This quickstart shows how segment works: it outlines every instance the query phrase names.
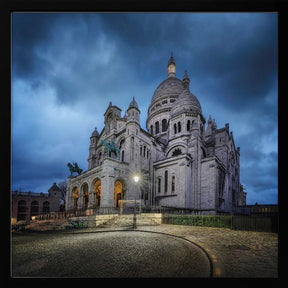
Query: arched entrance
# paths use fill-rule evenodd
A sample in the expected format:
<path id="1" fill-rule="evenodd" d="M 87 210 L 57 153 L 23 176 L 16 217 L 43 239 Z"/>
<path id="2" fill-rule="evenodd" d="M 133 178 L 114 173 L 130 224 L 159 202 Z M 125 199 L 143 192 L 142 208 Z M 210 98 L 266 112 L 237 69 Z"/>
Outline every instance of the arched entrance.
<path id="1" fill-rule="evenodd" d="M 94 184 L 94 195 L 95 205 L 96 207 L 100 207 L 101 195 L 101 180 L 99 179 L 97 179 Z"/>
<path id="2" fill-rule="evenodd" d="M 31 217 L 34 216 L 39 215 L 39 202 L 37 201 L 32 201 L 31 204 Z"/>
<path id="3" fill-rule="evenodd" d="M 124 193 L 123 184 L 120 180 L 116 180 L 115 182 L 114 191 L 114 204 L 117 209 L 120 205 L 120 200 L 124 199 Z"/>
<path id="4" fill-rule="evenodd" d="M 72 190 L 72 197 L 73 205 L 73 209 L 77 209 L 78 207 L 78 205 L 79 191 L 78 187 L 74 187 Z"/>
<path id="5" fill-rule="evenodd" d="M 50 211 L 50 203 L 47 201 L 46 200 L 43 204 L 43 214 L 49 213 Z"/>
<path id="6" fill-rule="evenodd" d="M 89 198 L 88 185 L 89 184 L 85 183 L 82 185 L 82 189 L 83 201 L 82 209 L 84 210 L 88 208 Z"/>
<path id="7" fill-rule="evenodd" d="M 28 208 L 27 210 L 27 205 L 25 200 L 20 200 L 18 203 L 17 219 L 17 221 L 24 220 L 26 220 L 27 212 Z"/>

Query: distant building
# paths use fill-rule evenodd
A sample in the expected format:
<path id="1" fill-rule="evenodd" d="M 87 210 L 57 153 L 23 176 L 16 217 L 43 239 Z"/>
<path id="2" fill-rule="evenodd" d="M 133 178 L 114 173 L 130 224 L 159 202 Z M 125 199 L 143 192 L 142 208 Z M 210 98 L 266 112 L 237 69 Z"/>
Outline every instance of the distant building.
<path id="1" fill-rule="evenodd" d="M 251 213 L 251 215 L 255 215 L 270 216 L 277 216 L 278 214 L 278 204 L 260 204 L 256 203 L 253 205 L 247 205 L 248 208 L 249 206 Z"/>
<path id="2" fill-rule="evenodd" d="M 54 183 L 50 188 L 47 193 L 22 192 L 16 191 L 12 191 L 12 216 L 11 220 L 12 224 L 16 223 L 18 221 L 29 221 L 32 217 L 37 215 L 44 214 L 52 212 L 57 212 L 61 210 L 61 191 L 59 187 Z"/>
<path id="3" fill-rule="evenodd" d="M 104 115 L 105 128 L 99 133 L 96 128 L 91 135 L 88 160 L 88 170 L 77 176 L 69 176 L 66 197 L 66 210 L 108 207 L 119 207 L 120 200 L 127 200 L 140 199 L 142 207 L 161 206 L 189 209 L 202 213 L 208 213 L 212 214 L 233 212 L 237 207 L 246 205 L 246 194 L 240 184 L 240 148 L 235 146 L 234 139 L 228 123 L 222 128 L 217 128 L 216 121 L 209 116 L 207 123 L 202 114 L 202 110 L 199 100 L 190 90 L 190 80 L 186 71 L 182 80 L 176 78 L 176 65 L 172 54 L 168 64 L 168 73 L 167 78 L 159 84 L 154 93 L 147 112 L 146 131 L 140 125 L 139 118 L 141 112 L 134 97 L 124 115 L 120 116 L 122 109 L 110 103 Z M 140 175 L 140 182 L 136 185 L 133 181 L 134 174 Z"/>

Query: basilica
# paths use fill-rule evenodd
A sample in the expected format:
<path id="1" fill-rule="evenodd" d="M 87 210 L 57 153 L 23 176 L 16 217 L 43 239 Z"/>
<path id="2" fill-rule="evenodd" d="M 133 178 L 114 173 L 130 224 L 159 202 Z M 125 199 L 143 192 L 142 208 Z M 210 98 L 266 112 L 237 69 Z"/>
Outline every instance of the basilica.
<path id="1" fill-rule="evenodd" d="M 240 148 L 235 146 L 233 135 L 228 123 L 223 128 L 217 128 L 216 121 L 209 116 L 208 121 L 204 118 L 199 100 L 190 90 L 190 80 L 186 70 L 182 79 L 176 78 L 176 63 L 172 54 L 168 63 L 168 74 L 166 79 L 159 84 L 153 95 L 147 112 L 146 129 L 140 126 L 139 116 L 141 112 L 134 96 L 123 116 L 120 108 L 110 103 L 104 114 L 104 127 L 102 131 L 93 130 L 90 139 L 88 162 L 88 169 L 78 175 L 71 175 L 68 179 L 68 184 L 66 196 L 66 210 L 75 209 L 87 209 L 109 207 L 118 208 L 122 202 L 130 200 L 137 200 L 146 208 L 158 206 L 191 210 L 201 214 L 208 214 L 229 213 L 236 211 L 237 207 L 246 205 L 246 194 L 243 190 L 240 181 Z"/>

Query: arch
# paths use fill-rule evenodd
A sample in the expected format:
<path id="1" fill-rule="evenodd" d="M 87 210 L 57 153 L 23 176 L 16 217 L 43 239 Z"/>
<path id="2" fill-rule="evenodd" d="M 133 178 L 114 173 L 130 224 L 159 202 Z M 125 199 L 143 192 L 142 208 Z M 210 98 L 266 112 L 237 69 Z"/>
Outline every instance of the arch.
<path id="1" fill-rule="evenodd" d="M 49 201 L 45 201 L 43 204 L 43 214 L 50 213 L 50 205 Z"/>
<path id="2" fill-rule="evenodd" d="M 183 144 L 178 144 L 178 143 L 174 145 L 167 151 L 166 156 L 166 157 L 170 157 L 174 155 L 173 154 L 174 150 L 176 150 L 176 148 L 180 149 L 182 153 L 181 155 L 185 153 L 187 149 L 187 147 Z"/>
<path id="3" fill-rule="evenodd" d="M 24 220 L 26 220 L 27 214 L 27 204 L 25 200 L 21 200 L 18 202 L 17 217 L 17 221 Z"/>
<path id="4" fill-rule="evenodd" d="M 39 215 L 39 202 L 34 200 L 34 201 L 31 202 L 31 217 L 34 216 Z"/>
<path id="5" fill-rule="evenodd" d="M 155 124 L 155 134 L 158 134 L 159 132 L 159 122 L 158 120 Z"/>
<path id="6" fill-rule="evenodd" d="M 161 193 L 161 177 L 158 177 L 157 180 L 157 189 L 158 193 Z"/>
<path id="7" fill-rule="evenodd" d="M 181 131 L 181 122 L 179 120 L 178 125 L 178 133 L 182 132 Z"/>
<path id="8" fill-rule="evenodd" d="M 119 141 L 119 149 L 123 149 L 125 145 L 125 139 L 123 136 Z"/>
<path id="9" fill-rule="evenodd" d="M 77 186 L 75 186 L 74 188 L 73 186 L 72 193 L 73 209 L 77 209 L 78 207 L 78 206 L 79 190 Z"/>
<path id="10" fill-rule="evenodd" d="M 187 120 L 187 131 L 190 131 L 191 123 L 191 121 L 189 120 Z"/>
<path id="11" fill-rule="evenodd" d="M 114 204 L 117 209 L 120 205 L 120 200 L 123 200 L 124 198 L 125 189 L 124 188 L 124 182 L 121 180 L 119 179 L 115 181 L 114 186 Z"/>
<path id="12" fill-rule="evenodd" d="M 179 148 L 175 148 L 172 153 L 172 156 L 175 157 L 177 156 L 182 155 L 182 150 Z"/>
<path id="13" fill-rule="evenodd" d="M 96 178 L 93 182 L 93 186 L 94 202 L 96 207 L 100 207 L 101 199 L 101 180 L 98 178 Z"/>
<path id="14" fill-rule="evenodd" d="M 84 210 L 88 208 L 89 200 L 89 192 L 88 185 L 86 182 L 82 184 L 81 189 L 81 194 L 83 198 L 82 210 L 83 208 Z"/>
<path id="15" fill-rule="evenodd" d="M 163 119 L 162 122 L 162 132 L 165 132 L 167 129 L 167 119 Z"/>
<path id="16" fill-rule="evenodd" d="M 171 194 L 174 194 L 175 192 L 175 181 L 176 183 L 175 177 L 176 179 L 175 175 L 172 175 L 171 184 Z"/>
<path id="17" fill-rule="evenodd" d="M 168 170 L 165 170 L 164 177 L 164 193 L 167 193 L 168 191 Z"/>

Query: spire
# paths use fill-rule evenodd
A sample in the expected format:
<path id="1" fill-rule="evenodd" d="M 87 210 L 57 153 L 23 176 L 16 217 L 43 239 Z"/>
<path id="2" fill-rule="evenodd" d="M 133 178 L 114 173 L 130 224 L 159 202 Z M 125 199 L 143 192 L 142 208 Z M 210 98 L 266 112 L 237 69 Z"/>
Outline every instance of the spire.
<path id="1" fill-rule="evenodd" d="M 183 77 L 182 83 L 183 87 L 185 90 L 189 90 L 190 79 L 189 78 L 187 74 L 187 70 L 185 70 L 185 73 Z"/>
<path id="2" fill-rule="evenodd" d="M 139 108 L 134 96 L 133 97 L 133 98 L 129 105 L 128 111 L 130 108 L 137 108 L 139 111 Z"/>
<path id="3" fill-rule="evenodd" d="M 92 133 L 92 134 L 90 138 L 93 137 L 99 137 L 99 134 L 97 130 L 97 127 L 95 127 L 95 129 Z"/>
<path id="4" fill-rule="evenodd" d="M 173 52 L 171 52 L 171 56 L 168 63 L 168 77 L 175 77 L 176 75 L 176 65 L 175 60 L 173 56 Z"/>
<path id="5" fill-rule="evenodd" d="M 126 118 L 128 121 L 131 120 L 138 122 L 139 122 L 139 118 L 140 112 L 139 108 L 134 96 L 133 97 L 133 98 L 129 105 L 129 106 L 127 110 L 128 116 Z"/>

